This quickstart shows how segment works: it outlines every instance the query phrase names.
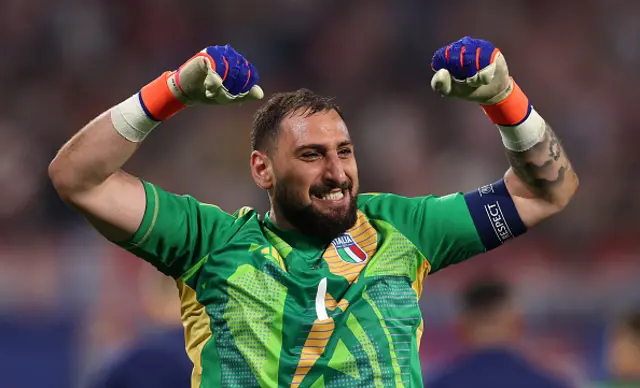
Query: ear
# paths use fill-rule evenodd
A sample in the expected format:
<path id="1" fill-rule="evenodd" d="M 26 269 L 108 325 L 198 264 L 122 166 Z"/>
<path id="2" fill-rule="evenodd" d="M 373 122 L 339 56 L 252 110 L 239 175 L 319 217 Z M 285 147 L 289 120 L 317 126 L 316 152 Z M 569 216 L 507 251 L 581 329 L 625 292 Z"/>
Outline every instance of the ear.
<path id="1" fill-rule="evenodd" d="M 251 156 L 250 165 L 253 179 L 256 184 L 261 188 L 265 190 L 270 190 L 273 186 L 274 181 L 273 176 L 272 164 L 266 153 L 257 150 L 252 152 Z"/>

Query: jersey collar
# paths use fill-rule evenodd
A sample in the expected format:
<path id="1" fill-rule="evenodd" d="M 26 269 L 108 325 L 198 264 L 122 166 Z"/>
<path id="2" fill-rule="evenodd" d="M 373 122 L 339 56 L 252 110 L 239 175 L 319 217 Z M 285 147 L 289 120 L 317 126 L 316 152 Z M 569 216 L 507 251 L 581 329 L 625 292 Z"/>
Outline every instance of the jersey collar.
<path id="1" fill-rule="evenodd" d="M 264 222 L 265 226 L 293 248 L 297 250 L 316 252 L 319 250 L 323 250 L 331 243 L 313 236 L 308 236 L 295 229 L 291 230 L 285 230 L 276 225 L 271 219 L 268 211 L 264 217 Z"/>

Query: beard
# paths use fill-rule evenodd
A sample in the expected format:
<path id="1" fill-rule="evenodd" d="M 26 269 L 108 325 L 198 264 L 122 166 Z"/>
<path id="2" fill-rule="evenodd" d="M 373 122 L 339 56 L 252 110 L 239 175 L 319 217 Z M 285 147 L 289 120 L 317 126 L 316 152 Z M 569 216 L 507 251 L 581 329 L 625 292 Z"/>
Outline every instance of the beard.
<path id="1" fill-rule="evenodd" d="M 319 193 L 331 191 L 331 189 L 340 188 L 344 190 L 344 194 L 350 198 L 346 209 L 334 209 L 324 212 L 317 209 L 313 203 L 305 204 L 295 193 L 291 188 L 286 179 L 282 179 L 276 186 L 273 200 L 282 215 L 289 223 L 302 233 L 308 236 L 315 236 L 324 241 L 329 242 L 340 235 L 345 232 L 355 224 L 357 219 L 357 193 L 352 193 L 352 183 L 350 182 L 341 186 L 315 186 L 311 188 L 311 193 Z"/>

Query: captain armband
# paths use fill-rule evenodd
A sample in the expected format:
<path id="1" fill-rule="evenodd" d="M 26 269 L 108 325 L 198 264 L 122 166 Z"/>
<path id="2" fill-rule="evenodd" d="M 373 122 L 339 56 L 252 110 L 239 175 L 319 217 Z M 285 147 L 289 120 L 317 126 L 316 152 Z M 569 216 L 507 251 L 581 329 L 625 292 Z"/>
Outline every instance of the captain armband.
<path id="1" fill-rule="evenodd" d="M 487 251 L 491 250 L 520 235 L 526 232 L 526 228 L 518 213 L 512 198 L 507 189 L 504 180 L 496 181 L 498 182 L 481 187 L 474 191 L 465 194 L 464 197 L 470 212 L 471 216 L 481 240 Z"/>

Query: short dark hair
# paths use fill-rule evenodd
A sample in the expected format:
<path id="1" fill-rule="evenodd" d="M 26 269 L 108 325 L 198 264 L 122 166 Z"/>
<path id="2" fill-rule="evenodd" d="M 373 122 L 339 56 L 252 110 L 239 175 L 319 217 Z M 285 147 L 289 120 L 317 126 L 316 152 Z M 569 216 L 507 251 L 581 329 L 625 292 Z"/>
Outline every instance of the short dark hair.
<path id="1" fill-rule="evenodd" d="M 494 311 L 506 305 L 510 300 L 511 296 L 508 284 L 499 280 L 490 279 L 473 282 L 462 292 L 461 299 L 462 311 L 473 314 Z"/>
<path id="2" fill-rule="evenodd" d="M 255 114 L 251 134 L 251 144 L 252 150 L 265 150 L 270 142 L 274 142 L 277 136 L 280 125 L 282 121 L 286 116 L 296 112 L 304 113 L 306 118 L 316 113 L 334 110 L 344 119 L 341 111 L 338 105 L 333 102 L 333 98 L 319 95 L 308 89 L 303 88 L 292 92 L 277 93 L 272 96 L 264 105 L 259 108 Z"/>

